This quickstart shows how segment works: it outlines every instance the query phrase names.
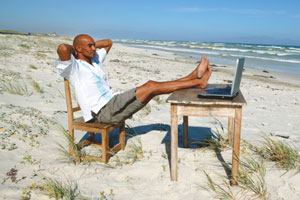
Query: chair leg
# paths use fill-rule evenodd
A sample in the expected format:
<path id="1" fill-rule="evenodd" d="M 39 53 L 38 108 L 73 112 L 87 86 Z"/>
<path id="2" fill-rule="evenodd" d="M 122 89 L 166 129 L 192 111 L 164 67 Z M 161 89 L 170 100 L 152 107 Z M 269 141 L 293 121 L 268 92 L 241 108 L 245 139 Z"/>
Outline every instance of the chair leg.
<path id="1" fill-rule="evenodd" d="M 73 127 L 69 127 L 69 133 L 73 140 L 74 140 L 74 129 L 71 128 Z M 69 152 L 72 156 L 74 153 L 73 148 L 71 143 L 69 143 Z M 75 144 L 75 141 L 74 142 Z"/>
<path id="2" fill-rule="evenodd" d="M 121 126 L 119 128 L 119 142 L 121 145 L 121 150 L 124 150 L 125 148 L 125 122 L 123 122 Z"/>
<path id="3" fill-rule="evenodd" d="M 102 132 L 102 158 L 103 162 L 107 163 L 108 161 L 108 155 L 109 151 L 108 153 L 109 147 L 109 136 L 108 136 L 109 134 L 106 130 L 103 134 Z"/>
<path id="4" fill-rule="evenodd" d="M 90 132 L 90 140 L 93 144 L 95 141 L 95 134 L 92 132 Z"/>

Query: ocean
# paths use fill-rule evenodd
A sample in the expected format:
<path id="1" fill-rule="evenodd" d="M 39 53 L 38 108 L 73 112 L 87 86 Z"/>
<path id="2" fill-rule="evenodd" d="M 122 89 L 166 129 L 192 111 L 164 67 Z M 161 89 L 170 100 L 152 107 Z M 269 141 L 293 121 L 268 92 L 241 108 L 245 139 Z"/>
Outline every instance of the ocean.
<path id="1" fill-rule="evenodd" d="M 245 57 L 245 67 L 257 68 L 262 70 L 278 72 L 300 76 L 300 46 L 267 45 L 257 44 L 226 43 L 216 42 L 218 43 L 208 42 L 175 41 L 161 41 L 139 40 L 127 40 L 119 39 L 113 41 L 115 42 L 130 46 L 139 47 L 137 48 L 155 49 L 187 55 L 200 59 L 202 54 L 205 54 L 209 59 L 211 63 L 223 65 L 234 65 L 236 58 Z"/>

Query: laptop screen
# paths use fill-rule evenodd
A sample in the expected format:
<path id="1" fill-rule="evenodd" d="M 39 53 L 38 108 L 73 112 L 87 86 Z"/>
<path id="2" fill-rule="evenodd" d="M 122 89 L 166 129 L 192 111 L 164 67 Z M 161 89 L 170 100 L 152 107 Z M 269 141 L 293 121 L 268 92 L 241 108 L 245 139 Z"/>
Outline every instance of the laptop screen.
<path id="1" fill-rule="evenodd" d="M 242 75 L 243 69 L 245 58 L 240 58 L 238 59 L 237 59 L 235 75 L 234 76 L 234 81 L 232 86 L 231 95 L 233 95 L 239 92 L 239 89 Z"/>

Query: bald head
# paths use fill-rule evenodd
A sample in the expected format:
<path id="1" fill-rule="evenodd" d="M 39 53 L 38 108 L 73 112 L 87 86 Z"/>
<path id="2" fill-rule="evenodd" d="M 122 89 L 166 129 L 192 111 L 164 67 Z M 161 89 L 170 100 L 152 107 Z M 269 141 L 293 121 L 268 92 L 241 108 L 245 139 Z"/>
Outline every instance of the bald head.
<path id="1" fill-rule="evenodd" d="M 77 59 L 81 59 L 86 61 L 90 63 L 91 57 L 92 59 L 95 55 L 96 50 L 95 45 L 95 43 L 92 37 L 88 35 L 84 34 L 80 34 L 75 37 L 73 41 L 73 46 L 75 50 Z"/>
<path id="2" fill-rule="evenodd" d="M 85 42 L 87 42 L 91 40 L 93 41 L 93 38 L 90 36 L 86 34 L 81 34 L 79 35 L 78 35 L 74 38 L 73 43 L 73 45 L 74 47 L 78 45 L 81 45 Z"/>

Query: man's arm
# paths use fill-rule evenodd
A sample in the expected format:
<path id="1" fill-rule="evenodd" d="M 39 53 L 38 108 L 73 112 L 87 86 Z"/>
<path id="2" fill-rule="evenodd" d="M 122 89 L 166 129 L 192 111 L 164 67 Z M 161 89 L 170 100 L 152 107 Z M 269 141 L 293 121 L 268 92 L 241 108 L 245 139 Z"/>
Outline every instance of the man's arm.
<path id="1" fill-rule="evenodd" d="M 98 48 L 104 48 L 108 54 L 108 52 L 109 52 L 112 46 L 112 44 L 113 44 L 111 39 L 106 39 L 102 40 L 96 41 L 95 46 L 96 50 Z"/>
<path id="2" fill-rule="evenodd" d="M 57 52 L 61 61 L 66 61 L 71 59 L 71 54 L 75 55 L 75 50 L 73 46 L 68 44 L 60 44 L 58 47 Z"/>

